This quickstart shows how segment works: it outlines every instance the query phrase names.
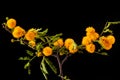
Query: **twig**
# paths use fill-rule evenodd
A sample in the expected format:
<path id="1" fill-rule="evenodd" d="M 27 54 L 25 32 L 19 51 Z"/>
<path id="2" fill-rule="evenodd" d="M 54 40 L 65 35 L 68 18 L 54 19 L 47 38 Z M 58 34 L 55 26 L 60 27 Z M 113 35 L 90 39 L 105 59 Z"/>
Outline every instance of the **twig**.
<path id="1" fill-rule="evenodd" d="M 71 57 L 71 54 L 66 55 L 65 57 L 62 61 L 61 65 L 63 65 L 63 64 L 67 59 L 70 55 Z"/>
<path id="2" fill-rule="evenodd" d="M 36 58 L 36 56 L 33 56 L 28 62 L 30 63 L 32 60 Z"/>
<path id="3" fill-rule="evenodd" d="M 59 75 L 62 80 L 64 80 L 63 77 L 62 64 L 60 60 L 59 54 L 55 54 L 51 56 L 54 56 L 56 58 L 59 66 L 59 73 L 60 71 Z"/>
<path id="4" fill-rule="evenodd" d="M 106 22 L 105 26 L 102 31 L 100 35 L 100 37 L 103 33 L 105 29 L 106 30 L 110 25 L 115 24 L 120 24 L 120 21 L 116 21 L 114 22 Z"/>
<path id="5" fill-rule="evenodd" d="M 11 33 L 11 32 L 4 23 L 2 25 L 4 29 L 10 33 Z"/>

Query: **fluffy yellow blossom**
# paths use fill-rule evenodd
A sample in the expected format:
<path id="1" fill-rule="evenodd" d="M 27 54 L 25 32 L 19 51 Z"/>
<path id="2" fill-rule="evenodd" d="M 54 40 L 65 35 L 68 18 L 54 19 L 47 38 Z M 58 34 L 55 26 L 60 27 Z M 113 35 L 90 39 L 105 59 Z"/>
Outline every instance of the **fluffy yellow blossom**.
<path id="1" fill-rule="evenodd" d="M 61 38 L 59 39 L 52 44 L 55 46 L 57 46 L 62 47 L 64 43 L 63 44 L 63 39 Z"/>
<path id="2" fill-rule="evenodd" d="M 86 35 L 87 36 L 93 41 L 94 41 L 99 38 L 99 34 L 96 32 L 91 33 L 87 32 Z"/>
<path id="3" fill-rule="evenodd" d="M 92 43 L 88 45 L 86 45 L 86 51 L 88 51 L 90 53 L 94 53 L 95 51 L 95 45 Z"/>
<path id="4" fill-rule="evenodd" d="M 30 31 L 29 29 L 25 35 L 25 39 L 29 41 L 34 40 L 37 34 L 38 33 L 34 30 L 36 29 L 30 29 Z"/>
<path id="5" fill-rule="evenodd" d="M 43 48 L 43 53 L 45 56 L 49 56 L 52 55 L 52 47 L 51 49 L 48 45 L 47 47 Z"/>
<path id="6" fill-rule="evenodd" d="M 86 36 L 85 35 L 82 39 L 82 45 L 87 45 L 91 43 L 92 42 L 90 37 Z"/>
<path id="7" fill-rule="evenodd" d="M 8 19 L 7 22 L 7 27 L 10 29 L 12 29 L 16 27 L 16 20 L 12 18 L 10 19 Z"/>
<path id="8" fill-rule="evenodd" d="M 32 47 L 35 47 L 36 46 L 36 42 L 31 40 L 31 42 L 30 40 L 28 44 Z"/>
<path id="9" fill-rule="evenodd" d="M 102 36 L 101 38 L 100 36 L 99 42 L 102 46 L 104 49 L 109 50 L 112 48 L 112 43 L 114 42 L 110 42 L 112 41 L 108 38 L 104 36 Z"/>
<path id="10" fill-rule="evenodd" d="M 74 43 L 70 45 L 69 48 L 69 52 L 73 54 L 77 52 L 78 50 L 77 45 L 78 44 Z"/>
<path id="11" fill-rule="evenodd" d="M 111 43 L 112 44 L 116 43 L 115 42 L 115 37 L 113 35 L 109 35 L 108 37 L 107 35 L 107 38 Z"/>
<path id="12" fill-rule="evenodd" d="M 67 38 L 65 41 L 64 45 L 68 50 L 69 48 L 69 46 L 74 43 L 74 40 L 71 38 Z"/>
<path id="13" fill-rule="evenodd" d="M 38 57 L 43 56 L 42 53 L 43 52 L 37 52 L 36 55 Z"/>
<path id="14" fill-rule="evenodd" d="M 25 35 L 25 30 L 19 26 L 16 26 L 13 31 L 12 34 L 14 38 L 19 38 Z"/>
<path id="15" fill-rule="evenodd" d="M 69 48 L 69 46 L 74 43 L 74 40 L 71 38 L 67 38 L 65 41 L 64 47 L 65 46 L 68 50 Z"/>
<path id="16" fill-rule="evenodd" d="M 94 33 L 95 31 L 96 30 L 92 27 L 87 27 L 85 31 L 88 33 Z"/>

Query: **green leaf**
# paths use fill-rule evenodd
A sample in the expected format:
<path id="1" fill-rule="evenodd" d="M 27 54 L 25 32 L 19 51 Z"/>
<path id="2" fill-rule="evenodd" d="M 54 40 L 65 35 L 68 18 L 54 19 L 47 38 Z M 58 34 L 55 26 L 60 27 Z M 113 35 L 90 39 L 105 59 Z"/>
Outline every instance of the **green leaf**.
<path id="1" fill-rule="evenodd" d="M 20 41 L 20 44 L 25 45 L 24 40 L 25 39 L 21 37 L 20 39 L 17 39 L 17 41 Z"/>
<path id="2" fill-rule="evenodd" d="M 28 50 L 26 50 L 26 52 L 29 56 L 33 56 L 34 54 L 32 51 Z"/>
<path id="3" fill-rule="evenodd" d="M 61 37 L 54 37 L 53 39 L 52 37 L 52 42 L 58 41 L 57 40 Z"/>
<path id="4" fill-rule="evenodd" d="M 70 80 L 68 76 L 64 75 L 66 76 L 63 76 L 59 75 L 57 76 L 63 78 L 63 80 Z"/>
<path id="5" fill-rule="evenodd" d="M 57 74 L 57 69 L 56 68 L 51 61 L 47 58 L 45 58 L 45 60 L 46 62 L 54 73 Z"/>
<path id="6" fill-rule="evenodd" d="M 30 63 L 28 62 L 24 65 L 24 69 L 27 69 L 30 65 Z"/>
<path id="7" fill-rule="evenodd" d="M 59 37 L 63 35 L 64 34 L 61 33 L 57 34 L 53 36 L 52 35 L 50 39 L 54 42 L 56 40 L 59 38 L 61 38 Z M 53 40 L 54 40 L 54 41 L 53 41 Z"/>
<path id="8" fill-rule="evenodd" d="M 115 21 L 113 22 L 107 22 L 110 24 L 120 24 L 120 21 Z"/>
<path id="9" fill-rule="evenodd" d="M 41 50 L 39 49 L 43 48 L 43 46 L 41 42 L 39 43 L 37 43 L 36 48 L 36 50 Z"/>
<path id="10" fill-rule="evenodd" d="M 106 33 L 108 32 L 111 33 L 112 33 L 112 30 L 108 29 L 106 29 L 102 32 Z"/>
<path id="11" fill-rule="evenodd" d="M 39 32 L 38 31 L 39 38 L 41 36 L 45 36 L 48 31 L 48 29 L 43 30 L 45 31 Z"/>
<path id="12" fill-rule="evenodd" d="M 50 37 L 46 36 L 45 38 L 47 43 L 50 45 L 51 41 L 50 43 Z"/>
<path id="13" fill-rule="evenodd" d="M 45 41 L 44 37 L 39 37 L 39 39 L 43 41 L 44 43 Z"/>
<path id="14" fill-rule="evenodd" d="M 99 54 L 107 56 L 109 54 L 105 52 L 103 52 Z"/>
<path id="15" fill-rule="evenodd" d="M 38 32 L 42 30 L 42 28 L 40 28 L 36 30 Z"/>
<path id="16" fill-rule="evenodd" d="M 30 68 L 28 68 L 28 69 L 28 73 L 30 76 L 31 72 Z"/>
<path id="17" fill-rule="evenodd" d="M 56 37 L 59 36 L 59 37 L 63 35 L 64 34 L 60 33 L 55 35 Z"/>
<path id="18" fill-rule="evenodd" d="M 44 34 L 46 34 L 48 32 L 48 28 L 44 30 L 43 33 Z"/>
<path id="19" fill-rule="evenodd" d="M 108 56 L 108 53 L 106 52 L 96 52 L 96 53 L 101 55 Z"/>
<path id="20" fill-rule="evenodd" d="M 104 29 L 107 29 L 111 24 L 112 23 L 106 22 Z"/>
<path id="21" fill-rule="evenodd" d="M 18 60 L 30 60 L 30 57 L 19 57 Z"/>
<path id="22" fill-rule="evenodd" d="M 44 56 L 41 62 L 40 69 L 46 74 L 48 74 L 48 72 L 46 68 Z"/>
<path id="23" fill-rule="evenodd" d="M 120 21 L 117 21 L 113 22 L 106 22 L 105 28 L 104 29 L 110 28 L 108 27 L 112 24 L 120 24 Z"/>
<path id="24" fill-rule="evenodd" d="M 114 32 L 111 30 L 107 31 L 112 34 Z"/>
<path id="25" fill-rule="evenodd" d="M 46 80 L 48 80 L 47 76 L 42 70 L 43 75 Z"/>
<path id="26" fill-rule="evenodd" d="M 46 80 L 48 80 L 47 76 L 48 72 L 46 68 L 44 56 L 41 62 L 40 67 L 40 68 Z"/>
<path id="27" fill-rule="evenodd" d="M 64 76 L 64 80 L 71 80 L 66 76 Z"/>

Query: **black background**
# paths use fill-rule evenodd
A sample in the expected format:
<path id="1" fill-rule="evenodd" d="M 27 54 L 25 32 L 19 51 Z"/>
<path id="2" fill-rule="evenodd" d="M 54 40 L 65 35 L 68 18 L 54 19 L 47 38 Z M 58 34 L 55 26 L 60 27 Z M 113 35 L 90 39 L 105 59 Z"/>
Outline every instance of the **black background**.
<path id="1" fill-rule="evenodd" d="M 85 28 L 89 26 L 93 26 L 99 34 L 101 32 L 104 26 L 107 21 L 120 21 L 120 15 L 116 13 L 117 14 L 109 15 L 99 15 L 94 13 L 94 14 L 90 15 L 88 11 L 88 14 L 80 14 L 76 12 L 72 13 L 70 11 L 68 12 L 66 11 L 65 13 L 64 11 L 61 13 L 57 12 L 50 14 L 48 13 L 36 15 L 22 15 L 12 16 L 10 15 L 0 16 L 0 23 L 3 24 L 2 23 L 6 21 L 5 18 L 6 17 L 15 18 L 17 21 L 17 25 L 19 25 L 25 29 L 27 30 L 28 29 L 33 27 L 38 28 L 42 27 L 44 29 L 48 28 L 49 29 L 48 33 L 49 35 L 53 35 L 57 33 L 63 33 L 63 36 L 62 36 L 64 39 L 69 37 L 74 39 L 79 45 L 81 42 L 82 37 L 85 35 Z M 85 54 L 75 54 L 68 58 L 68 59 L 63 66 L 63 70 L 64 74 L 65 74 L 71 78 L 71 80 L 85 80 L 87 79 L 102 80 L 104 79 L 109 80 L 114 78 L 113 75 L 116 75 L 118 70 L 118 66 L 119 58 L 118 58 L 120 43 L 119 37 L 120 33 L 119 32 L 120 28 L 120 24 L 118 25 L 113 25 L 110 27 L 113 31 L 114 35 L 116 38 L 116 42 L 113 46 L 113 48 L 109 51 L 107 51 L 109 55 L 110 56 L 104 56 L 93 54 L 89 54 L 85 52 Z M 12 37 L 13 36 L 3 29 L 1 24 L 1 26 L 0 29 L 0 36 L 1 64 L 2 68 L 1 72 L 3 75 L 10 76 L 9 78 L 17 80 L 44 80 L 42 73 L 40 72 L 39 65 L 40 59 L 35 59 L 31 67 L 32 73 L 29 77 L 27 74 L 27 70 L 24 70 L 24 66 L 25 62 L 20 61 L 16 60 L 21 56 L 25 55 L 26 54 L 25 49 L 27 49 L 26 47 L 21 45 L 18 43 L 11 43 L 10 41 Z M 57 76 L 50 72 L 49 79 L 50 80 L 58 80 Z"/>

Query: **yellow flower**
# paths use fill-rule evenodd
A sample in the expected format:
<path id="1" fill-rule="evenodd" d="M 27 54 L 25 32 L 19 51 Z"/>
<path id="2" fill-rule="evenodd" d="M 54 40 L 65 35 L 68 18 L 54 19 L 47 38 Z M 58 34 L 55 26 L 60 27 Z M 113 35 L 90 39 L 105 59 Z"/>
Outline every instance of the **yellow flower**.
<path id="1" fill-rule="evenodd" d="M 59 38 L 61 39 L 59 39 L 52 44 L 55 46 L 57 46 L 62 47 L 64 43 L 63 44 L 63 39 Z"/>
<path id="2" fill-rule="evenodd" d="M 36 46 L 36 42 L 34 41 L 29 41 L 29 43 L 28 43 L 31 47 L 35 47 Z"/>
<path id="3" fill-rule="evenodd" d="M 115 42 L 115 37 L 113 35 L 109 35 L 108 37 L 107 35 L 107 38 L 111 43 L 112 44 L 116 43 Z"/>
<path id="4" fill-rule="evenodd" d="M 70 38 L 67 38 L 65 41 L 64 47 L 65 46 L 68 50 L 69 48 L 69 46 L 74 43 L 74 40 Z"/>
<path id="5" fill-rule="evenodd" d="M 86 35 L 87 36 L 93 41 L 94 41 L 99 38 L 99 34 L 96 32 L 91 33 L 87 32 Z"/>
<path id="6" fill-rule="evenodd" d="M 104 36 L 102 36 L 101 38 L 100 36 L 99 42 L 102 46 L 104 49 L 109 50 L 112 48 L 112 43 L 109 38 L 108 38 Z"/>
<path id="7" fill-rule="evenodd" d="M 7 20 L 7 25 L 9 29 L 12 29 L 16 27 L 16 20 L 12 18 Z"/>
<path id="8" fill-rule="evenodd" d="M 43 48 L 43 53 L 45 56 L 49 56 L 52 55 L 52 47 L 51 49 L 48 45 L 47 47 Z"/>
<path id="9" fill-rule="evenodd" d="M 69 52 L 73 54 L 77 52 L 78 50 L 77 45 L 78 44 L 74 43 L 70 45 L 69 48 Z"/>
<path id="10" fill-rule="evenodd" d="M 14 38 L 19 38 L 25 35 L 25 30 L 19 26 L 16 26 L 13 31 L 12 34 Z"/>
<path id="11" fill-rule="evenodd" d="M 32 29 L 28 30 L 28 31 L 25 35 L 26 40 L 30 41 L 35 39 L 35 38 L 37 34 L 35 30 L 36 29 Z"/>
<path id="12" fill-rule="evenodd" d="M 91 44 L 86 45 L 86 51 L 88 51 L 90 53 L 94 53 L 95 51 L 95 46 L 92 42 Z"/>
<path id="13" fill-rule="evenodd" d="M 87 34 L 89 32 L 90 33 L 94 33 L 95 31 L 96 30 L 92 27 L 87 27 L 86 30 Z"/>
<path id="14" fill-rule="evenodd" d="M 90 37 L 86 36 L 85 35 L 82 39 L 82 45 L 87 45 L 91 43 L 92 42 Z"/>
<path id="15" fill-rule="evenodd" d="M 38 57 L 43 56 L 42 53 L 43 52 L 37 52 L 36 55 Z"/>

